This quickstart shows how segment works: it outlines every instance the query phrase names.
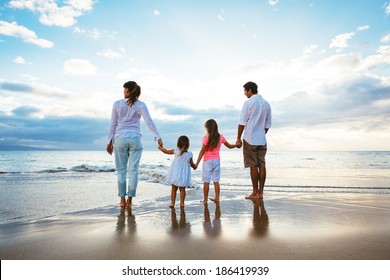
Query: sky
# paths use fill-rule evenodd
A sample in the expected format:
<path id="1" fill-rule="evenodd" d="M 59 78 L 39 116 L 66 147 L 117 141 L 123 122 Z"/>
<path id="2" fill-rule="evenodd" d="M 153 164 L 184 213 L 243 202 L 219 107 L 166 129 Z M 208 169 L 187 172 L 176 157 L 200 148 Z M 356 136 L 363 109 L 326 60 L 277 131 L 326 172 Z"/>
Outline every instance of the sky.
<path id="1" fill-rule="evenodd" d="M 221 132 L 230 143 L 235 143 L 241 107 L 246 100 L 242 85 L 251 80 L 259 85 L 259 93 L 271 104 L 273 120 L 267 138 L 269 151 L 389 151 L 390 145 L 390 2 L 385 0 L 332 1 L 326 0 L 245 0 L 241 1 L 203 0 L 123 0 L 119 1 L 97 0 L 0 0 L 0 149 L 11 146 L 23 146 L 51 149 L 80 150 L 105 150 L 112 106 L 115 100 L 123 99 L 123 83 L 132 79 L 141 86 L 142 92 L 140 99 L 146 103 L 167 148 L 173 148 L 179 136 L 184 134 L 190 137 L 192 151 L 200 148 L 206 119 L 215 118 Z M 143 123 L 143 143 L 145 149 L 157 149 L 152 135 Z"/>

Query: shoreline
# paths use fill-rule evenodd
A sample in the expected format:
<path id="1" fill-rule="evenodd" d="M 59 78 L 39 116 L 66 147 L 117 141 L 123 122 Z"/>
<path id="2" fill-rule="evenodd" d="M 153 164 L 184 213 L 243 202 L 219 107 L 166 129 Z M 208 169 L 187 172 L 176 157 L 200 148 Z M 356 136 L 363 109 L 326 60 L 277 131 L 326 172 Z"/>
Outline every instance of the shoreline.
<path id="1" fill-rule="evenodd" d="M 169 209 L 169 196 L 152 200 L 136 201 L 136 205 L 128 211 L 123 211 L 117 206 L 110 206 L 63 214 L 33 221 L 0 225 L 0 259 L 5 260 L 110 260 L 133 259 L 189 260 L 248 259 L 288 260 L 390 260 L 390 220 L 390 201 L 387 195 L 373 194 L 282 193 L 267 191 L 264 201 L 252 201 L 244 199 L 246 192 L 222 192 L 222 202 L 218 205 L 211 202 L 206 207 L 199 202 L 203 193 L 194 190 L 187 195 L 185 208 Z"/>

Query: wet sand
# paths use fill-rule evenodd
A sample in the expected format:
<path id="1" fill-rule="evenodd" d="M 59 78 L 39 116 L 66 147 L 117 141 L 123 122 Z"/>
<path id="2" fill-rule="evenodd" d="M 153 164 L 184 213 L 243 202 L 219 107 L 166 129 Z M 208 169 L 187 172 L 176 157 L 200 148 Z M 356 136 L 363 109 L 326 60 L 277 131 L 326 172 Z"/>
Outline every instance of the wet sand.
<path id="1" fill-rule="evenodd" d="M 169 196 L 152 200 L 135 200 L 135 205 L 129 210 L 122 210 L 117 206 L 110 206 L 56 216 L 29 222 L 0 225 L 0 259 L 5 260 L 120 260 L 124 259 L 193 260 L 245 259 L 288 260 L 390 260 L 390 200 L 388 195 L 370 194 L 285 193 L 267 191 L 263 201 L 252 201 L 243 199 L 248 192 L 231 192 L 222 190 L 222 202 L 218 205 L 212 202 L 205 206 L 199 202 L 202 198 L 202 189 L 188 191 L 185 208 L 169 209 Z"/>

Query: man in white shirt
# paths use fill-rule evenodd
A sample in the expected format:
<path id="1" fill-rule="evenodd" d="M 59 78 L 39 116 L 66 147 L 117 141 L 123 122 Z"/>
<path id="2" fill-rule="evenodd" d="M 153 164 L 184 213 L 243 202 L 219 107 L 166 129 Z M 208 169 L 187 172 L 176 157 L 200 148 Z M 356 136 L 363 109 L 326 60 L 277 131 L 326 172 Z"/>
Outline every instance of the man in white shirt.
<path id="1" fill-rule="evenodd" d="M 236 143 L 240 148 L 243 144 L 244 166 L 250 168 L 250 174 L 253 187 L 253 192 L 245 199 L 263 199 L 263 192 L 266 176 L 265 156 L 267 151 L 267 147 L 266 134 L 271 126 L 272 117 L 271 116 L 271 108 L 268 102 L 258 94 L 257 85 L 252 82 L 248 82 L 243 86 L 245 94 L 248 98 L 243 105 L 241 112 L 240 122 L 238 126 L 237 142 Z M 243 140 L 242 142 L 241 138 L 244 131 Z"/>

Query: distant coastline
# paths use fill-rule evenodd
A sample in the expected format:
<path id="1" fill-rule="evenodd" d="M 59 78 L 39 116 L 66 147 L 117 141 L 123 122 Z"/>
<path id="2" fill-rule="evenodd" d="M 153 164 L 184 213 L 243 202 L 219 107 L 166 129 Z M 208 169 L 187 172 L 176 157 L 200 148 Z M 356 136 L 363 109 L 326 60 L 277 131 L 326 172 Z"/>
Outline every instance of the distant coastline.
<path id="1" fill-rule="evenodd" d="M 61 151 L 60 149 L 56 149 L 44 148 L 28 146 L 16 145 L 0 145 L 0 151 Z"/>

